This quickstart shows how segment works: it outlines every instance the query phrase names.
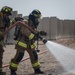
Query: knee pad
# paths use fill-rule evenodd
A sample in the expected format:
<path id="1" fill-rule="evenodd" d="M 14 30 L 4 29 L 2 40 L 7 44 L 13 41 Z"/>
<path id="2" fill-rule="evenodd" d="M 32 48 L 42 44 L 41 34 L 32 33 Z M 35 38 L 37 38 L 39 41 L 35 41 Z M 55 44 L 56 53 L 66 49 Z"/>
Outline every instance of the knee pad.
<path id="1" fill-rule="evenodd" d="M 33 51 L 34 60 L 38 60 L 38 56 L 36 51 Z"/>
<path id="2" fill-rule="evenodd" d="M 16 62 L 20 62 L 24 55 L 24 53 L 20 52 L 19 53 L 17 59 L 16 57 Z"/>

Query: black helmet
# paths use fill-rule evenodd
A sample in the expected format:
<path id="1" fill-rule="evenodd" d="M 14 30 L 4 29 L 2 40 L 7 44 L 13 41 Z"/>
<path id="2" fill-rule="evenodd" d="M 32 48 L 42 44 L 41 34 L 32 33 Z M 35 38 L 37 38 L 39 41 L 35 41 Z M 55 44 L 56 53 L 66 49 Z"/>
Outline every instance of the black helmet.
<path id="1" fill-rule="evenodd" d="M 12 8 L 7 6 L 3 6 L 5 7 L 2 7 L 1 12 L 8 15 L 11 15 Z"/>
<path id="2" fill-rule="evenodd" d="M 39 18 L 37 19 L 41 18 L 41 12 L 38 10 L 36 9 L 34 10 L 30 13 L 29 18 L 31 19 L 30 15 L 31 16 L 33 16 L 35 18 Z"/>
<path id="3" fill-rule="evenodd" d="M 40 11 L 36 9 L 37 10 L 33 10 L 31 14 L 32 15 L 36 18 L 41 18 L 41 12 Z"/>
<path id="4" fill-rule="evenodd" d="M 38 26 L 39 22 L 38 18 L 39 20 L 41 17 L 41 12 L 38 10 L 36 9 L 32 11 L 29 16 L 29 19 L 33 21 L 33 23 L 35 26 L 36 28 Z"/>

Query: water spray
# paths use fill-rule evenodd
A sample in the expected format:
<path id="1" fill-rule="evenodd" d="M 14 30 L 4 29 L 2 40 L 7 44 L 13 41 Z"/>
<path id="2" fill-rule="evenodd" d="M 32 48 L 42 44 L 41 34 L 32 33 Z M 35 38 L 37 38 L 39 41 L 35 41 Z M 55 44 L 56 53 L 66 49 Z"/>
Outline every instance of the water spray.
<path id="1" fill-rule="evenodd" d="M 75 50 L 67 47 L 60 44 L 55 43 L 50 41 L 49 40 L 46 44 L 46 45 L 48 49 L 55 57 L 60 63 L 63 67 L 65 71 L 70 71 L 75 69 Z"/>

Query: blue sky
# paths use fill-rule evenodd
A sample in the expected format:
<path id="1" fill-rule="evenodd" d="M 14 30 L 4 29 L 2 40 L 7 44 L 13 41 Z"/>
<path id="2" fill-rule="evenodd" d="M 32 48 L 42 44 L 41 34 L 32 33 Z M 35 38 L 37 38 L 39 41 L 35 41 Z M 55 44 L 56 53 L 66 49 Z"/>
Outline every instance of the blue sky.
<path id="1" fill-rule="evenodd" d="M 0 8 L 2 8 L 4 6 L 8 6 L 12 7 L 14 11 L 17 10 L 19 14 L 22 13 L 23 15 L 24 16 L 30 15 L 29 14 L 32 10 L 37 9 L 41 11 L 42 15 L 42 17 L 49 17 L 56 16 L 60 19 L 75 19 L 75 0 L 0 0 Z"/>

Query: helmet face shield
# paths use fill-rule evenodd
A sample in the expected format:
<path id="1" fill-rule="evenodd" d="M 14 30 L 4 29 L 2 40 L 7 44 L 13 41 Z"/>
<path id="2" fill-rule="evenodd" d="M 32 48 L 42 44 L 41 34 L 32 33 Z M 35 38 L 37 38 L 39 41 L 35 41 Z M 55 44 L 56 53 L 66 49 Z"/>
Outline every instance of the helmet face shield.
<path id="1" fill-rule="evenodd" d="M 39 19 L 41 18 L 41 14 L 34 14 L 35 17 Z"/>

